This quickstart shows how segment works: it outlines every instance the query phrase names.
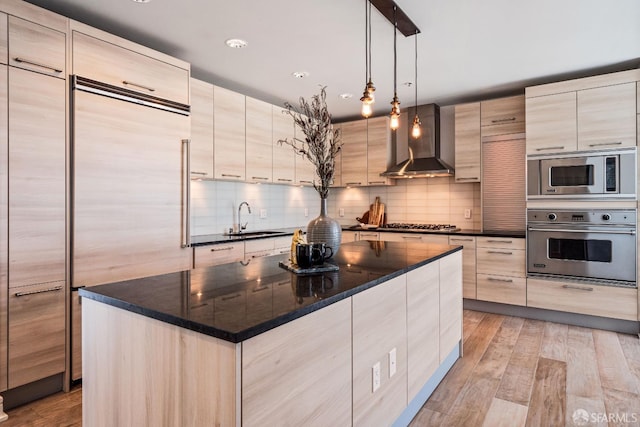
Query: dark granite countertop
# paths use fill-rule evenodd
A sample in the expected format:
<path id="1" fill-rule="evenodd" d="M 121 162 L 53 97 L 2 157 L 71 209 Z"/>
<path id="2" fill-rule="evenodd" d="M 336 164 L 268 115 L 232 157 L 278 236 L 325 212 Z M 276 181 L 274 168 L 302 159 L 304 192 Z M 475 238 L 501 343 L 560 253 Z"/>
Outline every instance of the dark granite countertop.
<path id="1" fill-rule="evenodd" d="M 362 242 L 344 243 L 331 261 L 339 266 L 339 270 L 311 276 L 302 276 L 289 272 L 278 266 L 278 262 L 286 260 L 289 255 L 279 255 L 252 259 L 248 262 L 239 262 L 102 285 L 80 289 L 80 296 L 94 300 L 235 343 L 240 342 L 348 297 L 452 253 L 461 250 L 460 246 L 425 244 L 412 244 L 410 250 L 404 242 Z"/>
<path id="2" fill-rule="evenodd" d="M 251 240 L 269 238 L 284 236 L 292 236 L 297 229 L 306 229 L 306 227 L 292 227 L 288 228 L 264 230 L 262 232 L 272 233 L 274 234 L 244 235 L 234 235 L 230 236 L 222 233 L 217 234 L 197 235 L 191 237 L 191 246 L 201 246 L 224 243 Z M 245 233 L 260 233 L 260 230 L 249 230 Z"/>
<path id="3" fill-rule="evenodd" d="M 404 233 L 427 234 L 461 235 L 493 237 L 522 238 L 526 238 L 526 230 L 516 231 L 486 230 L 483 231 L 472 229 L 462 229 L 458 231 L 442 231 L 418 229 L 403 229 L 379 227 L 377 228 L 364 228 L 357 226 L 345 227 L 341 228 L 345 231 L 377 231 L 387 233 Z"/>

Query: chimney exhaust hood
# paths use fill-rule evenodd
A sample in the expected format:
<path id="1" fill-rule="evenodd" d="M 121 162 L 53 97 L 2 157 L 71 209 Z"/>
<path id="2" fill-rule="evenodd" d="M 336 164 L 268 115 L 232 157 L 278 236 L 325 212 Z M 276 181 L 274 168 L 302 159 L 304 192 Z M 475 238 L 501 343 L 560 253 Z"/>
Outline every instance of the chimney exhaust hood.
<path id="1" fill-rule="evenodd" d="M 407 178 L 420 178 L 452 176 L 454 172 L 453 168 L 440 159 L 440 110 L 438 105 L 434 104 L 418 105 L 418 113 L 422 122 L 422 136 L 416 140 L 410 136 L 410 127 L 405 118 L 392 139 L 391 156 L 390 162 L 392 166 L 379 175 L 394 179 Z M 409 158 L 397 164 L 396 158 L 397 146 L 399 142 L 408 141 Z"/>

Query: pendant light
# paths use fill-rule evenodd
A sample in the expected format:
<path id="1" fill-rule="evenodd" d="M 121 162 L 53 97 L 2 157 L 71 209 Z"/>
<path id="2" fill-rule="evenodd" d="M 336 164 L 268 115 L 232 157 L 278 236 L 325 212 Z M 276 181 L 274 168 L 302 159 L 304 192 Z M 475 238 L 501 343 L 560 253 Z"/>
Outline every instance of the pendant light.
<path id="1" fill-rule="evenodd" d="M 397 130 L 399 126 L 400 114 L 400 102 L 397 96 L 397 18 L 396 14 L 397 10 L 397 7 L 394 2 L 393 10 L 394 38 L 394 96 L 391 102 L 392 107 L 390 115 L 390 128 L 393 130 Z"/>
<path id="2" fill-rule="evenodd" d="M 415 93 L 415 116 L 413 122 L 411 134 L 414 139 L 420 138 L 421 134 L 421 123 L 418 115 L 417 102 L 417 92 L 418 94 L 417 85 L 417 77 L 418 73 L 417 72 L 418 68 L 417 65 L 418 53 L 417 42 L 418 32 L 416 29 L 415 38 L 415 75 L 414 79 Z"/>
<path id="3" fill-rule="evenodd" d="M 367 0 L 365 4 L 365 81 L 367 81 L 363 95 L 360 99 L 362 106 L 361 115 L 368 118 L 372 113 L 372 105 L 375 101 L 374 95 L 375 89 L 371 77 L 371 4 L 369 0 Z"/>

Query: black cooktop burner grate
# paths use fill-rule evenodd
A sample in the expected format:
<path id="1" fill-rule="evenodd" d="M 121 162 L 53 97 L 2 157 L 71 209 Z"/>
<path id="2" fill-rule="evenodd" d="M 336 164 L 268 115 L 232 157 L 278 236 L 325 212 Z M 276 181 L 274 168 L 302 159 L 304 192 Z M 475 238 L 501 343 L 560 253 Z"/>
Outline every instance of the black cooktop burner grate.
<path id="1" fill-rule="evenodd" d="M 448 224 L 422 224 L 400 223 L 390 223 L 385 225 L 385 228 L 399 229 L 416 230 L 444 231 L 458 231 L 461 230 L 454 225 Z"/>

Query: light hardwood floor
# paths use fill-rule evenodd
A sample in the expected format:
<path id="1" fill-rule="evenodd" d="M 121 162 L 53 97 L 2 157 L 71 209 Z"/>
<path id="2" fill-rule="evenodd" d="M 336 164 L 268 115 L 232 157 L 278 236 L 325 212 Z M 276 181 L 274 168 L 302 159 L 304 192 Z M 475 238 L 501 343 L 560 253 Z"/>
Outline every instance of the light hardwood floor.
<path id="1" fill-rule="evenodd" d="M 611 332 L 464 310 L 464 358 L 459 359 L 413 421 L 411 427 L 436 426 L 575 426 L 572 417 L 577 408 L 599 417 L 618 417 L 617 422 L 588 423 L 587 426 L 640 426 L 640 340 L 635 336 L 618 334 Z M 81 426 L 81 411 L 82 389 L 76 386 L 69 394 L 60 393 L 30 404 L 8 411 L 9 420 L 0 426 Z"/>

